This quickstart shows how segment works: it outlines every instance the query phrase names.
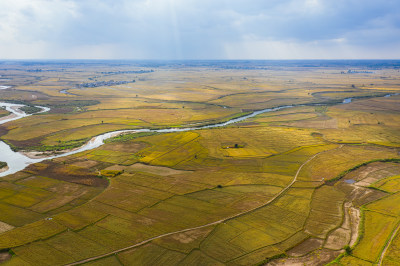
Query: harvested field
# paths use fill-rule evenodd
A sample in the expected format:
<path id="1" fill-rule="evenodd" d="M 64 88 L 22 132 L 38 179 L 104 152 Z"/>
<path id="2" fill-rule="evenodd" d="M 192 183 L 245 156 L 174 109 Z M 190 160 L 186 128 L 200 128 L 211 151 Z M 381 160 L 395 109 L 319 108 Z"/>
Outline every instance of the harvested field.
<path id="1" fill-rule="evenodd" d="M 64 164 L 54 163 L 50 161 L 45 162 L 47 163 L 41 163 L 40 166 L 36 164 L 30 166 L 25 170 L 35 175 L 38 175 L 46 177 L 50 177 L 59 180 L 79 184 L 97 187 L 107 187 L 108 185 L 107 180 L 99 178 L 95 171 L 91 171 L 87 168 L 70 165 L 68 166 Z"/>

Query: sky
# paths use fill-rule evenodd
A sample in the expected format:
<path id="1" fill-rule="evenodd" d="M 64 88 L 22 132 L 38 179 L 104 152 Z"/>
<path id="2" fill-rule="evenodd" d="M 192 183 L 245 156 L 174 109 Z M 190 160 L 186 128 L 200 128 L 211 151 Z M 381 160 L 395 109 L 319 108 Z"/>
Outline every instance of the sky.
<path id="1" fill-rule="evenodd" d="M 400 0 L 0 0 L 0 59 L 400 59 Z"/>

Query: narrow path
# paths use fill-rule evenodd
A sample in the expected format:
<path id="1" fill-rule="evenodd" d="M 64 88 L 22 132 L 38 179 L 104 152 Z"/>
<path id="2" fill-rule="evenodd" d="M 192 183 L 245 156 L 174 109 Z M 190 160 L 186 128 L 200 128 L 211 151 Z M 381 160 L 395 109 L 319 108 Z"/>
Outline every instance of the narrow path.
<path id="1" fill-rule="evenodd" d="M 217 221 L 213 222 L 200 226 L 189 228 L 160 235 L 153 237 L 133 245 L 120 249 L 101 255 L 89 258 L 65 265 L 68 266 L 77 265 L 85 263 L 106 257 L 143 245 L 148 243 L 156 239 L 157 239 L 175 234 L 182 233 L 203 228 L 210 226 L 219 224 L 238 217 L 246 214 L 263 207 L 269 204 L 275 200 L 288 190 L 295 183 L 300 172 L 303 167 L 317 156 L 322 153 L 327 151 L 323 151 L 316 154 L 311 157 L 299 167 L 293 179 L 290 184 L 289 184 L 277 194 L 267 202 L 259 206 L 250 209 L 240 213 L 233 215 Z M 342 145 L 334 149 L 340 149 L 345 145 Z M 331 150 L 326 150 L 329 151 Z"/>
<path id="2" fill-rule="evenodd" d="M 390 246 L 392 242 L 397 234 L 397 233 L 400 229 L 400 223 L 399 223 L 395 230 L 393 232 L 390 239 L 387 243 L 385 247 L 382 252 L 378 262 L 377 265 L 380 266 L 382 265 L 382 262 L 386 253 L 386 252 Z"/>

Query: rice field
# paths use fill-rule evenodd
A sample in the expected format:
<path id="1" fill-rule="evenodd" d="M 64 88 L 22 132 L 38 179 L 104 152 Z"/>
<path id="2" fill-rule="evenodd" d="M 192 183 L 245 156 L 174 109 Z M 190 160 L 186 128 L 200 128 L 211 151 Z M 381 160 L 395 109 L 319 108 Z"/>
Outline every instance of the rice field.
<path id="1" fill-rule="evenodd" d="M 399 222 L 400 184 L 399 147 L 399 95 L 388 98 L 375 97 L 399 90 L 395 81 L 379 78 L 384 75 L 399 75 L 393 70 L 383 70 L 370 75 L 346 75 L 346 79 L 338 78 L 339 69 L 330 69 L 321 78 L 321 69 L 310 68 L 297 71 L 263 69 L 251 70 L 223 69 L 216 71 L 203 67 L 187 69 L 160 68 L 153 72 L 112 75 L 115 80 L 137 80 L 128 84 L 79 89 L 77 85 L 93 79 L 110 80 L 108 76 L 101 76 L 105 66 L 95 66 L 89 71 L 75 68 L 60 78 L 50 72 L 39 80 L 34 72 L 17 81 L 14 96 L 7 92 L 0 92 L 4 100 L 15 97 L 51 107 L 53 111 L 10 122 L 0 127 L 0 137 L 18 148 L 27 149 L 46 147 L 51 150 L 78 144 L 102 133 L 122 129 L 196 126 L 223 121 L 260 109 L 288 105 L 302 105 L 259 115 L 242 122 L 223 127 L 172 133 L 125 135 L 111 140 L 101 147 L 69 156 L 41 162 L 0 180 L 0 249 L 14 254 L 4 265 L 63 265 L 76 262 L 86 265 L 262 265 L 320 263 L 338 265 L 373 265 L 383 258 L 383 266 L 399 263 L 399 235 L 392 235 Z M 336 104 L 348 97 L 367 97 L 348 104 Z M 59 92 L 66 88 L 72 95 Z M 306 104 L 320 103 L 317 107 Z"/>

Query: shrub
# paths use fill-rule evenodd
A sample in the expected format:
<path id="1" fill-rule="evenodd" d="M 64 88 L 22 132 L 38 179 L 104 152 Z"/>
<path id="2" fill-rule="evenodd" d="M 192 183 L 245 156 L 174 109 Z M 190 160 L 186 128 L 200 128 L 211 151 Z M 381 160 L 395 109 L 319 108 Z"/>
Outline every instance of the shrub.
<path id="1" fill-rule="evenodd" d="M 6 167 L 7 165 L 7 163 L 5 162 L 0 162 L 0 169 Z"/>

